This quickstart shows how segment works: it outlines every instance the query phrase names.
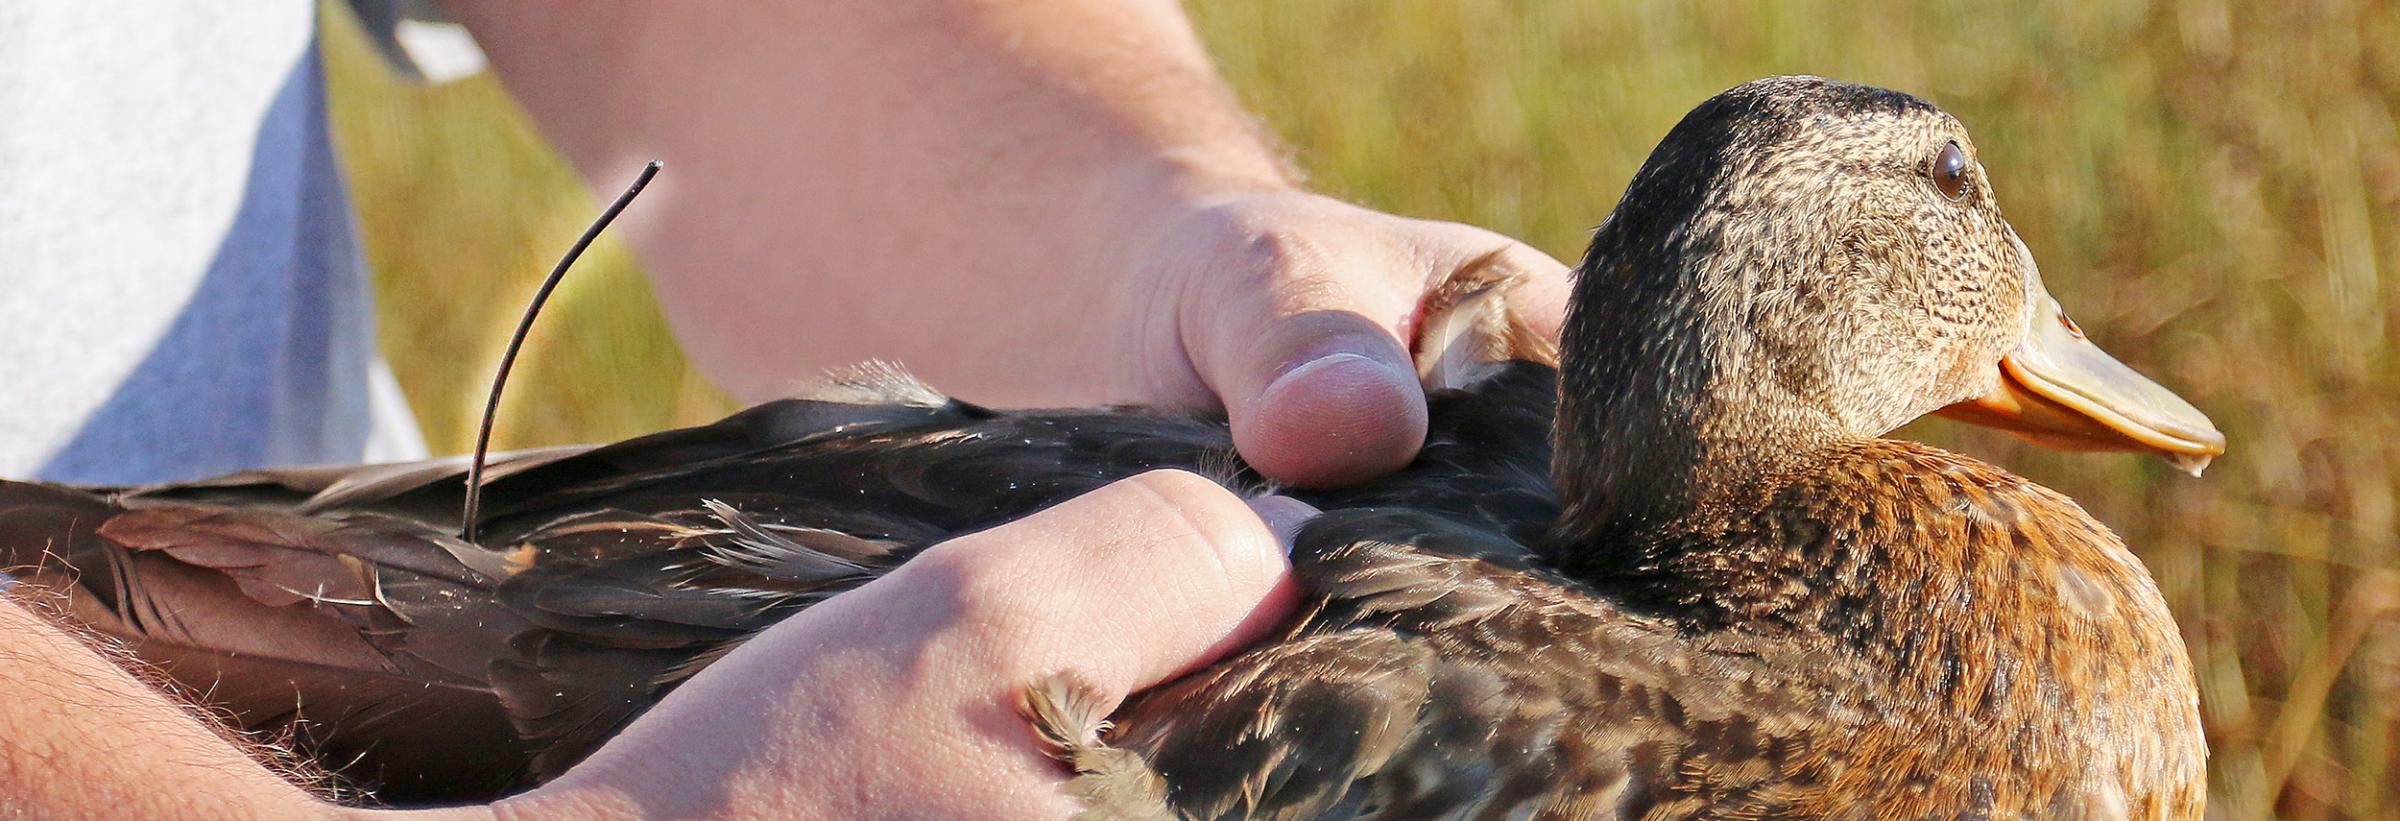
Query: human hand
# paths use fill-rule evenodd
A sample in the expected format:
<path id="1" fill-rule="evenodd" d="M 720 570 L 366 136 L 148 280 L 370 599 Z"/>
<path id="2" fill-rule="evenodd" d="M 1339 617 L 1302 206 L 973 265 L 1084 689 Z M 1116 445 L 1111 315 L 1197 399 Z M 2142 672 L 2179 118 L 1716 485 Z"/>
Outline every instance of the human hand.
<path id="1" fill-rule="evenodd" d="M 0 815 L 47 817 L 538 818 L 569 817 L 1063 817 L 1075 809 L 1063 788 L 1068 774 L 1042 754 L 1032 727 L 1015 713 L 1019 689 L 1045 675 L 1065 673 L 1113 701 L 1231 653 L 1284 620 L 1296 597 L 1284 546 L 1312 509 L 1288 498 L 1266 497 L 1248 503 L 1192 473 L 1161 471 L 1130 478 L 1019 521 L 938 545 L 880 579 L 826 601 L 768 629 L 698 674 L 582 763 L 548 785 L 492 805 L 397 811 L 337 807 L 311 796 L 244 754 L 213 726 L 45 619 L 0 596 Z"/>
<path id="2" fill-rule="evenodd" d="M 1020 521 L 938 545 L 877 581 L 813 607 L 760 634 L 689 681 L 586 761 L 549 785 L 496 806 L 505 817 L 865 817 L 899 814 L 935 817 L 1063 817 L 1075 809 L 1062 788 L 1067 775 L 1040 751 L 1030 728 L 1015 710 L 1016 690 L 1046 673 L 1068 672 L 1113 699 L 1165 681 L 1245 645 L 1281 621 L 1296 598 L 1283 545 L 1312 510 L 1289 498 L 1267 497 L 1248 504 L 1192 473 L 1160 471 L 1129 478 Z"/>
<path id="3" fill-rule="evenodd" d="M 1427 296 L 1462 274 L 1497 275 L 1514 283 L 1506 299 L 1510 320 L 1554 341 L 1565 313 L 1568 278 L 1565 266 L 1516 240 L 1472 226 L 1397 217 L 1300 190 L 1281 188 L 1202 202 L 1170 211 L 1147 242 L 1128 243 L 1132 256 L 1111 262 L 1112 337 L 1119 342 L 1096 366 L 1111 368 L 1112 392 L 1167 404 L 1224 406 L 1230 414 L 1236 448 L 1251 465 L 1270 478 L 1301 486 L 1338 485 L 1371 478 L 1406 465 L 1423 443 L 1426 403 L 1412 359 Z"/>
<path id="4" fill-rule="evenodd" d="M 944 391 L 994 405 L 1051 407 L 1117 403 L 1227 408 L 1240 454 L 1267 477 L 1302 486 L 1342 485 L 1400 468 L 1421 447 L 1426 408 L 1408 356 L 1425 296 L 1480 260 L 1521 282 L 1509 302 L 1524 329 L 1555 339 L 1568 291 L 1564 267 L 1535 250 L 1480 228 L 1396 217 L 1305 191 L 1279 160 L 1279 151 L 1218 77 L 1177 3 L 1102 0 L 969 4 L 891 0 L 879 3 L 749 4 L 743 14 L 691 15 L 669 4 L 454 3 L 512 89 L 589 178 L 611 187 L 651 158 L 673 166 L 622 228 L 642 251 L 666 313 L 693 360 L 736 396 L 753 402 L 781 396 L 825 371 L 871 359 L 896 360 Z"/>

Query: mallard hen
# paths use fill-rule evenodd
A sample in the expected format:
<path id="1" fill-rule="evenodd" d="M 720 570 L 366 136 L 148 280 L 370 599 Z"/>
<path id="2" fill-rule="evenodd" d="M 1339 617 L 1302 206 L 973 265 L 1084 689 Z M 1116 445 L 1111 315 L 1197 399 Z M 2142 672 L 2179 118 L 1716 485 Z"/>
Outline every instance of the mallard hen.
<path id="1" fill-rule="evenodd" d="M 2195 466 L 2223 448 L 2205 416 L 2091 346 L 2051 301 L 1956 120 L 1914 96 L 1811 77 L 1746 83 L 1701 104 L 1658 145 L 1583 258 L 1559 366 L 1517 360 L 1433 396 L 1424 453 L 1404 472 L 1355 488 L 1294 494 L 1328 511 L 1301 531 L 1293 560 L 1310 602 L 1281 637 L 1128 702 L 1104 734 L 1069 680 L 1034 683 L 1024 706 L 1096 814 L 1188 817 L 2199 817 L 2206 755 L 2186 652 L 2160 595 L 2132 553 L 2072 501 L 1980 461 L 1880 435 L 1939 410 L 2065 447 L 2154 451 Z M 1251 487 L 1219 417 L 1132 410 L 999 412 L 946 397 L 890 374 L 866 374 L 814 397 L 763 404 L 717 423 L 609 445 L 518 454 L 495 463 L 476 545 L 459 540 L 460 463 L 253 472 L 187 484 L 119 490 L 0 483 L 0 539 L 31 584 L 63 591 L 70 614 L 116 636 L 253 727 L 301 726 L 306 745 L 397 799 L 489 796 L 560 772 L 733 642 L 938 543 L 1154 467 L 1191 467 Z"/>

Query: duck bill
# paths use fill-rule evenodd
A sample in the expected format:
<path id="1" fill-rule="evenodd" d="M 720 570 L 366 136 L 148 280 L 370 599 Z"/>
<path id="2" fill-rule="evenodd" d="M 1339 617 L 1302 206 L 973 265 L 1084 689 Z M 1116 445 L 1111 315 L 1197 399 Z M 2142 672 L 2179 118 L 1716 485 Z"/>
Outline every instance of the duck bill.
<path id="1" fill-rule="evenodd" d="M 2214 457 L 2224 452 L 2225 439 L 2207 417 L 2180 397 L 2123 364 L 2087 340 L 2035 278 L 2029 289 L 2030 328 L 2020 347 L 2000 360 L 2000 387 L 1986 395 L 1945 408 L 1938 414 L 1962 421 L 1997 428 L 2050 448 L 2087 451 L 2140 451 L 2156 453 L 2196 477 Z"/>

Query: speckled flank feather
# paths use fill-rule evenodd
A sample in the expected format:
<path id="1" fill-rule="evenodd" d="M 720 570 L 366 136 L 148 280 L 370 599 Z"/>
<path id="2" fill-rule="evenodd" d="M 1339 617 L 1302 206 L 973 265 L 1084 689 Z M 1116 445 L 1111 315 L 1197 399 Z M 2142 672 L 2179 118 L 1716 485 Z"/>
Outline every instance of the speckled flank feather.
<path id="1" fill-rule="evenodd" d="M 1069 791 L 1085 805 L 1078 818 L 1099 821 L 1106 819 L 1166 819 L 1175 817 L 1167 804 L 1165 782 L 1134 752 L 1108 747 L 1101 738 L 1113 725 L 1104 715 L 1101 697 L 1086 683 L 1068 674 L 1055 674 L 1041 678 L 1021 690 L 1019 710 L 1038 735 L 1045 752 L 1068 766 L 1076 777 Z"/>
<path id="2" fill-rule="evenodd" d="M 2197 817 L 2203 796 L 2203 749 L 2188 665 L 2158 593 L 2121 544 L 2064 498 L 1974 461 L 1903 442 L 1864 444 L 1819 479 L 1760 490 L 1749 513 L 1721 518 L 1705 533 L 1667 537 L 1587 585 L 1538 569 L 1528 548 L 1421 512 L 1354 510 L 1330 514 L 1306 529 L 1295 563 L 1320 600 L 1291 636 L 1126 705 L 1113 743 L 1140 752 L 1166 780 L 1177 807 L 1191 818 Z"/>

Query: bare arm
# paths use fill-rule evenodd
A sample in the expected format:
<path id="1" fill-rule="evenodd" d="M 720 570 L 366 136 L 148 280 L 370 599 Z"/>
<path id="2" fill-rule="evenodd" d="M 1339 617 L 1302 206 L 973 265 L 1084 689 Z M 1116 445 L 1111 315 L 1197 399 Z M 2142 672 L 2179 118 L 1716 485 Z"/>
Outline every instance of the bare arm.
<path id="1" fill-rule="evenodd" d="M 330 809 L 249 758 L 190 711 L 6 596 L 0 596 L 0 798 L 0 814 L 49 818 L 154 817 L 226 818 L 259 816 L 296 817 L 332 814 Z"/>
<path id="2" fill-rule="evenodd" d="M 1563 310 L 1564 269 L 1539 253 L 1480 229 L 1393 217 L 1308 194 L 1284 173 L 1275 152 L 1216 76 L 1176 3 L 1160 0 L 1054 0 L 1036 3 L 891 0 L 873 3 L 632 4 L 492 3 L 458 5 L 507 82 L 570 158 L 595 179 L 614 180 L 653 156 L 673 167 L 635 234 L 682 340 L 712 375 L 748 399 L 771 395 L 826 368 L 875 357 L 899 359 L 947 391 L 999 404 L 1076 405 L 1115 401 L 1228 407 L 1242 453 L 1271 476 L 1312 485 L 1352 480 L 1399 467 L 1421 444 L 1424 408 L 1406 352 L 1420 295 L 1463 265 L 1498 249 L 1504 263 L 1533 276 L 1525 321 L 1552 333 Z"/>
<path id="3" fill-rule="evenodd" d="M 939 545 L 887 576 L 781 622 L 712 665 L 558 781 L 495 805 L 416 812 L 456 818 L 845 817 L 895 813 L 925 817 L 1066 816 L 1063 773 L 1039 753 L 1031 729 L 1012 712 L 1014 689 L 1042 674 L 1067 670 L 1113 699 L 1168 679 L 1245 643 L 1282 620 L 1293 598 L 1281 544 L 1310 510 L 1288 499 L 1262 500 L 1252 507 L 1198 476 L 1161 472 L 1125 480 L 1023 520 Z M 0 594 L 0 816 L 47 818 L 290 818 L 392 815 L 336 807 L 285 782 L 183 707 L 10 599 Z"/>

